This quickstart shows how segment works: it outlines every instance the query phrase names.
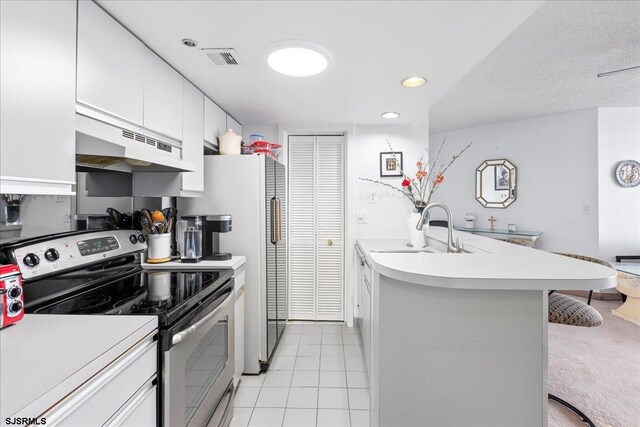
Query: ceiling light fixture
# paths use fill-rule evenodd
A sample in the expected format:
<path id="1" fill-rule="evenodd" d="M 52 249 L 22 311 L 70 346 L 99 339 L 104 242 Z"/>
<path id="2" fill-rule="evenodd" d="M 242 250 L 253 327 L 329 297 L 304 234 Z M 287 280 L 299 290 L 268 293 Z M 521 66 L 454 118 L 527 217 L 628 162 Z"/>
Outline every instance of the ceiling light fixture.
<path id="1" fill-rule="evenodd" d="M 182 39 L 182 44 L 188 47 L 196 47 L 198 42 L 192 39 Z"/>
<path id="2" fill-rule="evenodd" d="M 395 112 L 383 112 L 381 116 L 386 119 L 395 119 L 399 117 L 400 115 L 399 113 Z"/>
<path id="3" fill-rule="evenodd" d="M 284 41 L 271 46 L 267 54 L 267 64 L 275 71 L 289 76 L 300 77 L 306 77 L 316 75 L 324 71 L 328 66 L 330 57 L 329 52 L 321 46 L 311 42 L 299 41 Z"/>
<path id="4" fill-rule="evenodd" d="M 424 85 L 428 82 L 425 78 L 417 76 L 413 76 L 415 77 L 410 77 L 403 80 L 402 81 L 401 83 L 404 87 L 411 88 L 419 87 Z"/>

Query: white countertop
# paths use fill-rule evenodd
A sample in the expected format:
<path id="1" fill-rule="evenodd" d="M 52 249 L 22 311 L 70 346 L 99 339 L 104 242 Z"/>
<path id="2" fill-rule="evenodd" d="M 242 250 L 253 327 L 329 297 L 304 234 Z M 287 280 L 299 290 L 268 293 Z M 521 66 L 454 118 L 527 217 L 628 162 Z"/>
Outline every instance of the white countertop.
<path id="1" fill-rule="evenodd" d="M 153 316 L 50 315 L 40 314 L 27 314 L 21 321 L 0 331 L 0 420 L 15 416 L 37 417 L 78 387 L 150 333 L 157 329 L 157 318 Z"/>
<path id="2" fill-rule="evenodd" d="M 236 270 L 246 263 L 246 256 L 232 256 L 231 260 L 223 261 L 216 261 L 204 260 L 198 263 L 183 263 L 179 261 L 174 261 L 157 264 L 151 264 L 144 262 L 141 264 L 144 269 L 155 270 L 174 270 L 178 269 L 183 270 L 205 270 L 228 269 Z"/>
<path id="3" fill-rule="evenodd" d="M 613 288 L 616 284 L 616 270 L 604 266 L 506 242 L 460 231 L 454 231 L 454 239 L 459 238 L 465 249 L 473 253 L 448 254 L 444 253 L 372 253 L 372 250 L 407 250 L 407 240 L 386 240 L 358 239 L 357 244 L 361 249 L 370 264 L 379 274 L 406 282 L 447 288 L 474 289 L 557 290 L 591 290 Z M 447 239 L 447 229 L 442 227 L 431 227 L 428 237 L 446 243 Z"/>

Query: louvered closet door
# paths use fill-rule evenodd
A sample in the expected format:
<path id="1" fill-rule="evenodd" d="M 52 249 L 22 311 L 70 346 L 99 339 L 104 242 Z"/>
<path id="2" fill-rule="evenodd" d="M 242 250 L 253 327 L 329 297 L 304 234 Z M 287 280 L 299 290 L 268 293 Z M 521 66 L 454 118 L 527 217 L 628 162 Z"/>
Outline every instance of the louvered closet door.
<path id="1" fill-rule="evenodd" d="M 290 136 L 289 141 L 289 256 L 289 316 L 293 319 L 324 320 L 344 320 L 344 238 L 343 234 L 344 206 L 344 149 L 342 136 Z"/>
<path id="2" fill-rule="evenodd" d="M 315 195 L 314 187 L 315 165 L 315 136 L 290 136 L 288 156 L 289 216 L 289 315 L 290 319 L 309 320 L 315 320 Z"/>
<path id="3" fill-rule="evenodd" d="M 317 249 L 316 256 L 317 320 L 343 320 L 343 223 L 344 201 L 343 162 L 343 136 L 317 136 L 316 153 L 317 174 L 316 183 L 316 219 Z"/>

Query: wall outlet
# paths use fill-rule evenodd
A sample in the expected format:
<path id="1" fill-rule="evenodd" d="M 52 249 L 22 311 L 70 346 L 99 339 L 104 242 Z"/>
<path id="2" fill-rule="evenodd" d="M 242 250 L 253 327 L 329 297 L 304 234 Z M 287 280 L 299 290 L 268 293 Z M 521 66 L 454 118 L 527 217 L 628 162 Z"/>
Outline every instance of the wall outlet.
<path id="1" fill-rule="evenodd" d="M 377 195 L 376 192 L 370 192 L 369 197 L 369 203 L 372 204 L 376 204 Z"/>
<path id="2" fill-rule="evenodd" d="M 591 213 L 591 206 L 589 205 L 582 205 L 581 207 L 581 211 L 583 215 L 590 215 Z"/>
<path id="3" fill-rule="evenodd" d="M 364 211 L 359 211 L 358 213 L 357 211 L 356 223 L 361 224 L 368 224 L 368 212 Z"/>

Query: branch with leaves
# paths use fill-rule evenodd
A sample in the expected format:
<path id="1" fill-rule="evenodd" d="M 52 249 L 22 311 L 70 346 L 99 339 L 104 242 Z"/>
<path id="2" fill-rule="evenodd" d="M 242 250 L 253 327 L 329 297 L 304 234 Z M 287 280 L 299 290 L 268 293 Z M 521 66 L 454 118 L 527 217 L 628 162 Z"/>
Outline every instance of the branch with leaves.
<path id="1" fill-rule="evenodd" d="M 400 188 L 381 181 L 365 178 L 358 178 L 361 180 L 371 182 L 389 187 L 400 192 L 409 199 L 416 209 L 416 211 L 427 206 L 433 194 L 444 181 L 444 174 L 452 165 L 465 151 L 471 147 L 472 142 L 465 146 L 461 151 L 454 155 L 447 164 L 442 164 L 438 169 L 437 166 L 447 138 L 444 138 L 434 158 L 430 160 L 424 161 L 425 157 L 429 160 L 429 151 L 426 147 L 421 154 L 416 164 L 417 170 L 415 177 L 409 176 L 404 170 L 400 169 L 403 180 Z M 390 142 L 386 140 L 391 152 L 395 153 Z M 396 164 L 401 164 L 393 153 L 392 155 L 396 160 Z"/>

